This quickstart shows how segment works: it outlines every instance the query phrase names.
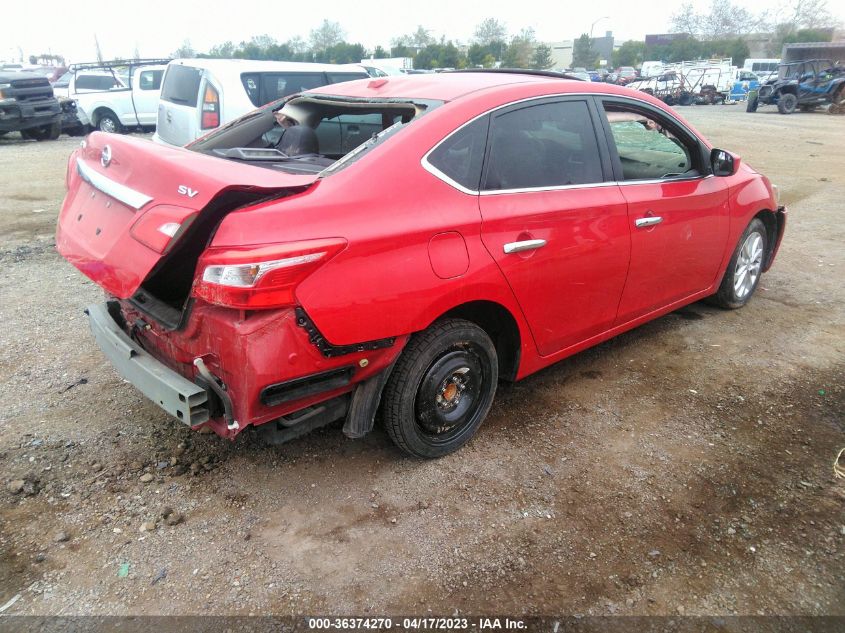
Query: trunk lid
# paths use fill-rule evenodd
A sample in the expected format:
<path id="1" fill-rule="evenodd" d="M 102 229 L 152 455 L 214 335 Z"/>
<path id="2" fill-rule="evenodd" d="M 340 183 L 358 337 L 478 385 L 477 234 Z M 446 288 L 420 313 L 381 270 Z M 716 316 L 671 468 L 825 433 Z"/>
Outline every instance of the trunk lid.
<path id="1" fill-rule="evenodd" d="M 79 270 L 111 294 L 122 299 L 131 297 L 164 255 L 141 241 L 132 232 L 132 227 L 148 214 L 150 222 L 162 217 L 180 222 L 190 217 L 200 217 L 213 200 L 225 192 L 240 191 L 269 196 L 306 188 L 317 180 L 317 175 L 292 175 L 222 159 L 179 148 L 172 148 L 125 136 L 96 132 L 89 136 L 84 146 L 71 155 L 68 167 L 68 191 L 59 216 L 56 241 L 58 251 Z M 179 233 L 172 241 L 181 239 Z"/>

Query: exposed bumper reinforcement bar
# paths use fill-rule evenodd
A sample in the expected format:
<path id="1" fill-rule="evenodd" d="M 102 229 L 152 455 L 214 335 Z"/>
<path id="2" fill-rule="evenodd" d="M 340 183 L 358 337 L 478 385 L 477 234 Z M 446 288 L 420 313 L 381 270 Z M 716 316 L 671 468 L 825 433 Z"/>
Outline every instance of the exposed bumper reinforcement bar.
<path id="1" fill-rule="evenodd" d="M 209 420 L 208 395 L 204 388 L 192 382 L 164 365 L 129 338 L 115 321 L 109 312 L 107 304 L 93 304 L 86 309 L 92 332 L 99 346 L 120 374 L 151 400 L 173 416 L 188 425 L 194 426 Z"/>

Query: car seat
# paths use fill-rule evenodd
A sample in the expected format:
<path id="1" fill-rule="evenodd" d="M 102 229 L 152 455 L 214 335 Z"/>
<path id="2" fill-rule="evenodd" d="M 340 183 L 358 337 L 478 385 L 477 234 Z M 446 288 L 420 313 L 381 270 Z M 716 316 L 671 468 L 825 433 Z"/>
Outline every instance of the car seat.
<path id="1" fill-rule="evenodd" d="M 289 156 L 315 155 L 319 154 L 319 141 L 315 130 L 309 126 L 301 125 L 295 125 L 285 129 L 276 145 L 277 149 Z"/>

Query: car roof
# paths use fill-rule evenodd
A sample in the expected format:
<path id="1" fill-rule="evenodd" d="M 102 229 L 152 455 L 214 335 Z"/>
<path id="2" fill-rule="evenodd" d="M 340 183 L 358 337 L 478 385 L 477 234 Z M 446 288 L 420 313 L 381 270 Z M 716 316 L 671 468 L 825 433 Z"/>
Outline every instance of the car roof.
<path id="1" fill-rule="evenodd" d="M 334 96 L 360 98 L 400 98 L 445 101 L 452 101 L 477 91 L 500 88 L 504 89 L 517 84 L 530 84 L 555 85 L 559 93 L 574 92 L 591 92 L 613 94 L 631 94 L 631 89 L 607 84 L 518 73 L 468 72 L 447 72 L 443 73 L 422 74 L 382 77 L 345 82 L 308 90 L 308 94 L 322 94 Z"/>
<path id="2" fill-rule="evenodd" d="M 246 72 L 283 72 L 287 71 L 314 72 L 348 72 L 353 69 L 347 65 L 325 64 L 302 62 L 294 62 L 238 59 L 185 58 L 172 60 L 168 65 L 181 65 L 210 70 L 216 74 L 231 73 L 239 74 Z M 360 72 L 365 73 L 364 69 L 360 67 Z"/>
<path id="3" fill-rule="evenodd" d="M 24 79 L 45 79 L 45 75 L 30 71 L 20 71 L 13 69 L 9 69 L 0 71 L 0 77 L 4 81 L 12 81 Z"/>

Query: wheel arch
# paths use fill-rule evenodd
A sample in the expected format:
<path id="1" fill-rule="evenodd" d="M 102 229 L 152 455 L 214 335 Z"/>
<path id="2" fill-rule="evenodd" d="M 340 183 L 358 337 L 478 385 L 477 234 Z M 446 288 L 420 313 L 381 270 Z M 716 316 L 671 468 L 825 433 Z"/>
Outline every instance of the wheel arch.
<path id="1" fill-rule="evenodd" d="M 755 219 L 760 219 L 766 229 L 766 258 L 762 269 L 764 272 L 771 267 L 776 247 L 784 230 L 784 221 L 780 214 L 770 209 L 762 209 L 754 215 L 749 222 Z"/>
<path id="2" fill-rule="evenodd" d="M 97 127 L 101 118 L 107 113 L 113 115 L 116 121 L 120 124 L 120 120 L 116 112 L 106 105 L 97 105 L 92 112 L 90 123 L 92 127 Z"/>
<path id="3" fill-rule="evenodd" d="M 509 381 L 514 381 L 518 373 L 521 355 L 521 342 L 519 328 L 517 321 L 508 309 L 499 303 L 486 300 L 475 300 L 456 306 L 439 316 L 437 320 L 448 318 L 460 318 L 476 324 L 486 332 L 493 342 L 497 353 L 499 368 L 499 378 Z"/>

